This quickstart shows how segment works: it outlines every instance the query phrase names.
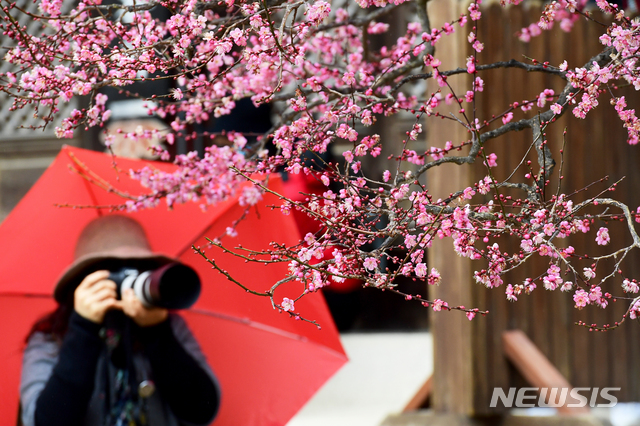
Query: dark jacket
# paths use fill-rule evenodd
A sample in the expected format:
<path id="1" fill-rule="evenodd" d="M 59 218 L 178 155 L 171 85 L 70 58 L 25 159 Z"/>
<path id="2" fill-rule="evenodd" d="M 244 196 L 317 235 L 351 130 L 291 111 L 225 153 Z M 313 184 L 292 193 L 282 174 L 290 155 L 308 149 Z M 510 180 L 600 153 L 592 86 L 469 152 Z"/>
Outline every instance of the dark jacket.
<path id="1" fill-rule="evenodd" d="M 39 332 L 32 335 L 24 352 L 20 391 L 23 426 L 75 425 L 100 426 L 105 423 L 106 411 L 105 397 L 113 401 L 117 369 L 108 361 L 105 341 L 100 336 L 101 326 L 84 319 L 74 312 L 70 319 L 68 330 L 62 344 Z M 144 350 L 135 352 L 132 358 L 137 377 L 136 383 L 151 379 L 156 385 L 156 392 L 144 399 L 149 426 L 205 425 L 211 423 L 219 407 L 220 391 L 218 383 L 195 339 L 181 317 L 171 314 L 168 320 L 156 326 L 136 329 L 138 338 Z"/>

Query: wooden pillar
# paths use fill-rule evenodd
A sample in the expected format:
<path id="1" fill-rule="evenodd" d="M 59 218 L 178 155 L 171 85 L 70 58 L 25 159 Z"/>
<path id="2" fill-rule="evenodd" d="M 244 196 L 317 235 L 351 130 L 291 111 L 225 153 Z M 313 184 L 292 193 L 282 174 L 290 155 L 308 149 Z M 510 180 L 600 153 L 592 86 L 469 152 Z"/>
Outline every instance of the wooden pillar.
<path id="1" fill-rule="evenodd" d="M 432 330 L 434 338 L 434 365 L 432 405 L 436 411 L 473 415 L 473 374 L 472 327 L 465 315 L 455 312 L 440 312 L 432 314 Z M 442 275 L 443 285 L 431 288 L 429 296 L 433 301 L 437 298 L 445 300 L 451 304 L 471 305 L 472 266 L 468 260 L 460 257 L 455 253 L 450 239 L 435 240 L 428 254 L 429 264 L 439 269 Z M 436 199 L 448 197 L 450 193 L 470 185 L 472 176 L 470 168 L 451 164 L 433 169 L 427 174 L 427 181 L 430 192 Z M 457 27 L 455 33 L 442 39 L 437 45 L 435 57 L 442 61 L 442 70 L 455 68 L 464 63 L 467 52 L 466 34 Z M 448 140 L 455 145 L 468 139 L 469 135 L 464 127 L 453 125 L 449 120 L 431 119 L 427 125 L 427 137 L 429 145 L 442 148 Z M 468 7 L 469 2 L 456 0 L 432 0 L 427 4 L 432 25 L 439 25 L 444 22 L 457 19 Z M 449 79 L 450 84 L 460 93 L 465 93 L 471 82 L 469 75 L 460 75 Z M 429 95 L 440 88 L 433 80 L 428 85 Z M 452 105 L 450 111 L 458 111 L 457 105 Z"/>

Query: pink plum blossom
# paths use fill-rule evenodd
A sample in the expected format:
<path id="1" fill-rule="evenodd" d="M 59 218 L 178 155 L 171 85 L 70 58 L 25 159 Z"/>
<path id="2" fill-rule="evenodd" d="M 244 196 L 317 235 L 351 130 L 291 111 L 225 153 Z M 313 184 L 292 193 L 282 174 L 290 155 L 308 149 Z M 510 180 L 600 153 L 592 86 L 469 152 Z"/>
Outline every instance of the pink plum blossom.
<path id="1" fill-rule="evenodd" d="M 494 153 L 492 153 L 487 156 L 487 163 L 488 167 L 496 167 L 498 166 L 496 161 L 497 159 L 497 155 Z"/>
<path id="2" fill-rule="evenodd" d="M 581 289 L 576 291 L 573 297 L 574 303 L 575 301 L 575 306 L 580 309 L 584 307 L 590 303 L 589 294 L 583 290 Z"/>
<path id="3" fill-rule="evenodd" d="M 638 293 L 638 292 L 640 288 L 638 284 L 635 280 L 624 279 L 623 282 L 622 287 L 625 292 L 630 293 Z"/>
<path id="4" fill-rule="evenodd" d="M 415 267 L 415 274 L 420 278 L 424 278 L 427 274 L 427 268 L 425 263 L 418 263 Z"/>
<path id="5" fill-rule="evenodd" d="M 372 271 L 378 266 L 378 261 L 376 258 L 370 257 L 368 257 L 364 260 L 363 265 L 367 270 Z"/>
<path id="6" fill-rule="evenodd" d="M 604 227 L 601 227 L 597 232 L 596 241 L 598 245 L 607 245 L 610 241 L 609 232 L 608 234 L 608 229 Z"/>
<path id="7" fill-rule="evenodd" d="M 282 302 L 281 304 L 283 311 L 287 312 L 291 312 L 294 311 L 295 307 L 294 306 L 294 300 L 285 297 Z"/>

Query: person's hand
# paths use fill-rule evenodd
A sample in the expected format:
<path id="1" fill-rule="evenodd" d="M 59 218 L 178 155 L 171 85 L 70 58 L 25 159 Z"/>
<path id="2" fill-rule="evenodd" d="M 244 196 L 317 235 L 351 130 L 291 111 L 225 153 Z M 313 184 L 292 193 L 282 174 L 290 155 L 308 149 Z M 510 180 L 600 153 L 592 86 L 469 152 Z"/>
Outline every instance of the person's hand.
<path id="1" fill-rule="evenodd" d="M 107 279 L 110 271 L 100 270 L 87 275 L 76 289 L 74 293 L 74 310 L 81 316 L 88 320 L 98 324 L 101 324 L 107 311 L 111 309 L 120 309 L 120 303 L 117 299 L 116 284 L 112 281 Z"/>
<path id="2" fill-rule="evenodd" d="M 133 290 L 129 288 L 123 291 L 122 298 L 120 305 L 124 313 L 131 318 L 141 327 L 146 327 L 156 325 L 166 320 L 168 316 L 168 310 L 163 308 L 155 307 L 149 308 L 145 307 L 136 295 Z"/>

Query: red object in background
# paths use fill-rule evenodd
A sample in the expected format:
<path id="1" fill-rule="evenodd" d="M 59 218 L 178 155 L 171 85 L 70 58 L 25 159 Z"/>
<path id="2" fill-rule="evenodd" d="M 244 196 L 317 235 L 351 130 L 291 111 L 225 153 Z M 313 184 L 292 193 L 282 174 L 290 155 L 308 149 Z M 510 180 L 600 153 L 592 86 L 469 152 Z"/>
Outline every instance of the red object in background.
<path id="1" fill-rule="evenodd" d="M 332 276 L 329 280 L 329 285 L 323 288 L 324 291 L 331 291 L 337 293 L 349 293 L 361 288 L 363 283 L 361 280 L 354 279 L 348 278 L 341 282 L 335 281 Z M 312 258 L 311 263 L 318 263 L 323 260 L 333 259 L 333 253 L 336 247 L 332 246 L 327 246 L 323 251 L 323 259 L 317 262 L 314 262 L 314 258 Z"/>
<path id="2" fill-rule="evenodd" d="M 328 188 L 320 182 L 316 176 L 301 173 L 295 174 L 290 173 L 287 177 L 287 180 L 283 182 L 283 190 L 282 194 L 293 201 L 304 202 L 309 198 L 309 194 L 313 194 L 321 196 Z M 291 210 L 299 231 L 303 237 L 308 233 L 316 234 L 321 228 L 322 224 L 308 215 L 304 212 L 294 208 Z M 342 282 L 333 281 L 332 277 L 329 281 L 329 285 L 323 288 L 324 291 L 330 291 L 338 293 L 348 293 L 360 289 L 363 283 L 359 280 L 353 279 L 347 279 Z M 323 260 L 333 259 L 333 255 L 334 247 L 329 246 L 323 252 L 324 255 Z"/>
<path id="3" fill-rule="evenodd" d="M 321 196 L 328 188 L 315 176 L 302 173 L 295 174 L 289 173 L 283 183 L 283 195 L 293 201 L 305 203 L 310 194 Z M 304 212 L 292 207 L 291 211 L 299 230 L 301 236 L 305 236 L 308 232 L 314 234 L 321 229 L 322 224 L 311 217 Z"/>
<path id="4" fill-rule="evenodd" d="M 223 235 L 227 226 L 245 211 L 234 199 L 202 211 L 196 203 L 177 205 L 170 211 L 164 206 L 128 214 L 143 224 L 154 251 L 177 257 L 197 271 L 203 283 L 202 293 L 197 303 L 189 310 L 181 311 L 202 347 L 210 363 L 220 380 L 223 393 L 220 411 L 214 425 L 270 426 L 283 425 L 296 413 L 324 382 L 347 361 L 332 319 L 322 297 L 311 295 L 296 302 L 296 311 L 319 322 L 323 330 L 274 311 L 268 299 L 248 294 L 215 271 L 190 248 L 192 244 L 205 246 L 204 235 L 213 238 Z M 110 213 L 93 208 L 77 209 L 55 207 L 54 204 L 89 205 L 121 204 L 123 199 L 99 188 L 69 169 L 73 155 L 90 170 L 120 190 L 138 195 L 145 192 L 138 182 L 129 178 L 127 171 L 149 165 L 167 171 L 176 170 L 172 164 L 117 158 L 118 167 L 125 172 L 115 173 L 110 155 L 69 147 L 65 147 L 40 179 L 0 226 L 0 394 L 0 425 L 15 425 L 18 408 L 18 389 L 24 340 L 32 324 L 40 317 L 56 307 L 52 297 L 53 286 L 63 269 L 72 262 L 75 242 L 84 226 L 98 215 Z M 267 195 L 237 227 L 238 238 L 224 237 L 223 242 L 231 247 L 264 248 L 273 240 L 288 244 L 296 243 L 298 233 L 294 220 L 266 206 L 277 204 L 277 198 Z M 286 274 L 287 264 L 265 266 L 257 263 L 249 263 L 215 249 L 208 249 L 207 254 L 242 283 L 247 283 L 252 289 L 265 291 Z M 276 290 L 276 301 L 299 295 L 301 283 L 290 283 Z M 282 188 L 280 180 L 272 179 L 269 187 L 279 192 Z"/>

